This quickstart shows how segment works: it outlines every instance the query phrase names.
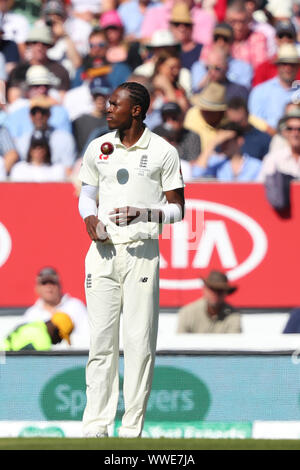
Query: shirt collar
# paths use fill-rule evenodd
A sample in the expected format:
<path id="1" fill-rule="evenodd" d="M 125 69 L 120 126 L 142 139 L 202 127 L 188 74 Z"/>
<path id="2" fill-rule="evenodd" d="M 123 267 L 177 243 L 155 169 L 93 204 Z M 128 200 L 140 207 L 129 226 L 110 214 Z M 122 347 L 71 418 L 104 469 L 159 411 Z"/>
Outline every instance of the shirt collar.
<path id="1" fill-rule="evenodd" d="M 151 135 L 150 131 L 146 126 L 145 129 L 143 133 L 137 142 L 130 147 L 129 146 L 130 149 L 137 148 L 147 148 L 149 144 Z M 120 138 L 118 129 L 115 133 L 115 145 L 121 147 L 125 148 L 125 147 L 121 141 Z"/>

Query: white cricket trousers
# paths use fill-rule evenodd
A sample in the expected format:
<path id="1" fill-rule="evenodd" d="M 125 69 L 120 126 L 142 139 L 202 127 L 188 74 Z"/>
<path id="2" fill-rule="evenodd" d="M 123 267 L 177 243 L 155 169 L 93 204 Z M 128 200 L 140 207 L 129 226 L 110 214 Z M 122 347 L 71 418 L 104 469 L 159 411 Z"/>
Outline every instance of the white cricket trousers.
<path id="1" fill-rule="evenodd" d="M 90 330 L 90 348 L 88 362 L 86 368 L 87 402 L 83 417 L 83 435 L 105 434 L 114 421 L 117 409 L 119 393 L 119 336 L 120 314 L 122 310 L 124 363 L 124 373 L 123 390 L 125 411 L 119 433 L 120 437 L 137 437 L 141 435 L 147 403 L 152 383 L 158 327 L 159 303 L 159 244 L 157 239 L 146 239 L 123 244 L 92 242 L 86 257 L 86 275 L 85 288 Z"/>

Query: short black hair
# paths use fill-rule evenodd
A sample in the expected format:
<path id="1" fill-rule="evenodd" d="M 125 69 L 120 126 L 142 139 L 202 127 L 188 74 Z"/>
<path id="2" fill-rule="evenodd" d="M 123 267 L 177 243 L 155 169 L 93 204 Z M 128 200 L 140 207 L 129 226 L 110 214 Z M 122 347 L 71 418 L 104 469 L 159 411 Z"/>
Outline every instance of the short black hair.
<path id="1" fill-rule="evenodd" d="M 141 84 L 137 82 L 125 82 L 118 86 L 119 89 L 127 89 L 129 93 L 130 97 L 131 100 L 134 105 L 138 105 L 141 106 L 142 112 L 142 120 L 146 119 L 146 114 L 150 105 L 150 95 L 146 87 Z"/>
<path id="2" fill-rule="evenodd" d="M 229 100 L 227 104 L 227 109 L 233 109 L 235 110 L 243 108 L 248 114 L 248 106 L 246 101 L 244 98 L 237 96 L 235 96 Z"/>
<path id="3" fill-rule="evenodd" d="M 224 123 L 218 127 L 223 130 L 228 130 L 237 132 L 236 133 L 236 137 L 239 137 L 244 136 L 245 132 L 243 127 L 239 124 L 235 122 L 229 121 L 228 121 Z"/>

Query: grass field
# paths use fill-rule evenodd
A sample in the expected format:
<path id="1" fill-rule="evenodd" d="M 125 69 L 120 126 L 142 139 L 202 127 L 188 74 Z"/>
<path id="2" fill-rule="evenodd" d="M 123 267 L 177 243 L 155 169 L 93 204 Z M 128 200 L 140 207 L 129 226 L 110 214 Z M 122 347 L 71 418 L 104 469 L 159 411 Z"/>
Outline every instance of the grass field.
<path id="1" fill-rule="evenodd" d="M 166 438 L 156 439 L 149 439 L 145 438 L 139 439 L 101 438 L 103 439 L 90 438 L 86 439 L 82 438 L 0 438 L 0 450 L 151 450 L 178 450 L 189 450 L 193 451 L 202 450 L 300 450 L 300 440 L 270 440 L 248 439 L 170 439 Z"/>

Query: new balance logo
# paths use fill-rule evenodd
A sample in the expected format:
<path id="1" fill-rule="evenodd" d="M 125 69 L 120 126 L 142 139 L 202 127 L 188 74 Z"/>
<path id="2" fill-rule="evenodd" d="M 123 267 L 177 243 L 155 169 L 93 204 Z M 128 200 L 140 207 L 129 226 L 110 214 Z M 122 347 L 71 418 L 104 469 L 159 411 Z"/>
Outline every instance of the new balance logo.
<path id="1" fill-rule="evenodd" d="M 148 281 L 148 277 L 142 277 L 140 280 L 140 282 L 145 283 Z"/>
<path id="2" fill-rule="evenodd" d="M 92 286 L 92 276 L 91 274 L 87 274 L 86 283 L 86 288 L 91 288 Z"/>

